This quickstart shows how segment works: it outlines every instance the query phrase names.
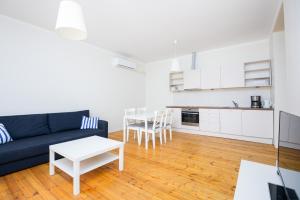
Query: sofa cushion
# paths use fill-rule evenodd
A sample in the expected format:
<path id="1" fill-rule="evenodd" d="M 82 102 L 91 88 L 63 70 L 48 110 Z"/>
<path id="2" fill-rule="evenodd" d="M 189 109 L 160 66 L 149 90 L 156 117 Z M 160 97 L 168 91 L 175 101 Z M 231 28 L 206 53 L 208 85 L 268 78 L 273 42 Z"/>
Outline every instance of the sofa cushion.
<path id="1" fill-rule="evenodd" d="M 48 114 L 48 119 L 49 127 L 52 133 L 60 132 L 61 131 L 65 131 L 69 130 L 80 129 L 81 125 L 82 117 L 84 116 L 89 117 L 89 110 L 85 110 L 83 111 L 72 112 L 56 113 Z"/>
<path id="2" fill-rule="evenodd" d="M 30 115 L 26 115 L 6 116 L 1 116 L 0 119 L 0 123 L 4 124 L 7 130 L 10 134 L 13 139 L 14 140 L 23 138 L 36 136 L 48 134 L 50 133 L 49 126 L 48 128 L 47 114 L 34 114 Z"/>
<path id="3" fill-rule="evenodd" d="M 77 129 L 79 130 L 75 130 L 44 135 L 12 141 L 12 142 L 0 145 L 0 164 L 2 164 L 39 155 L 49 153 L 49 145 L 55 144 L 63 142 L 81 138 L 96 135 L 101 136 L 103 131 L 99 130 L 81 130 Z"/>

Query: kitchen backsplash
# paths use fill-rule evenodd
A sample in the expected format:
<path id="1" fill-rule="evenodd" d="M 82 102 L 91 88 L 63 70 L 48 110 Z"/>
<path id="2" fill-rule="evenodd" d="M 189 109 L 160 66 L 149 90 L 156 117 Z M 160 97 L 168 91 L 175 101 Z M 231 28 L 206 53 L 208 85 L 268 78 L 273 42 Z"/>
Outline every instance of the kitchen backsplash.
<path id="1" fill-rule="evenodd" d="M 262 100 L 267 99 L 271 99 L 271 92 L 270 88 L 246 88 L 238 89 L 224 89 L 212 90 L 192 91 L 188 91 L 176 93 L 173 94 L 173 105 L 193 105 L 216 106 L 233 106 L 232 100 L 236 101 L 240 106 L 246 107 L 250 107 L 251 103 L 250 96 L 258 95 L 262 97 Z"/>

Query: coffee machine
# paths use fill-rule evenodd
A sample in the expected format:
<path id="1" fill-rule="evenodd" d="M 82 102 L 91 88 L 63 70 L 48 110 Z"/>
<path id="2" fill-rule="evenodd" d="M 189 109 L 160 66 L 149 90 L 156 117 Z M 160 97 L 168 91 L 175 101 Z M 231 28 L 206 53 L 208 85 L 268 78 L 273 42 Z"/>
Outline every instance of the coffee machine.
<path id="1" fill-rule="evenodd" d="M 262 108 L 261 97 L 262 96 L 251 96 L 251 108 Z"/>

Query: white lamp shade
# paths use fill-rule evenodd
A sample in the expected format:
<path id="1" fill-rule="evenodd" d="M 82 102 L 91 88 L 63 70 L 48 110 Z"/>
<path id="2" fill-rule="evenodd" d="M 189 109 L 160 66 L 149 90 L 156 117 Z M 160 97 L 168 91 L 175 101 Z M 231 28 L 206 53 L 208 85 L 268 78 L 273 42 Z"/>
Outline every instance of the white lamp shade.
<path id="1" fill-rule="evenodd" d="M 77 2 L 70 0 L 64 0 L 60 2 L 58 13 L 55 30 L 62 37 L 66 39 L 75 40 L 85 40 L 87 37 L 87 33 L 84 21 L 83 13 L 81 7 Z"/>
<path id="2" fill-rule="evenodd" d="M 172 62 L 171 71 L 173 72 L 177 72 L 181 71 L 180 65 L 178 59 L 173 59 Z"/>

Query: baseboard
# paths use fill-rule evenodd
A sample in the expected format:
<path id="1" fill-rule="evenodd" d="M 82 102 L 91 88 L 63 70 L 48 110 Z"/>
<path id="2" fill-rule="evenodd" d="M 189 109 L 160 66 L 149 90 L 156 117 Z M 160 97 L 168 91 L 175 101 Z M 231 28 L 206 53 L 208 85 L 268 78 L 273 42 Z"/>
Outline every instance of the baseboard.
<path id="1" fill-rule="evenodd" d="M 123 130 L 122 129 L 120 130 L 108 132 L 108 134 L 114 134 L 122 132 L 123 134 Z"/>
<path id="2" fill-rule="evenodd" d="M 238 135 L 234 135 L 222 133 L 219 133 L 205 132 L 197 130 L 179 129 L 174 129 L 174 131 L 191 134 L 201 135 L 217 137 L 232 139 L 247 141 L 254 142 L 269 144 L 273 144 L 273 140 L 268 138 L 264 138 L 250 137 Z"/>

